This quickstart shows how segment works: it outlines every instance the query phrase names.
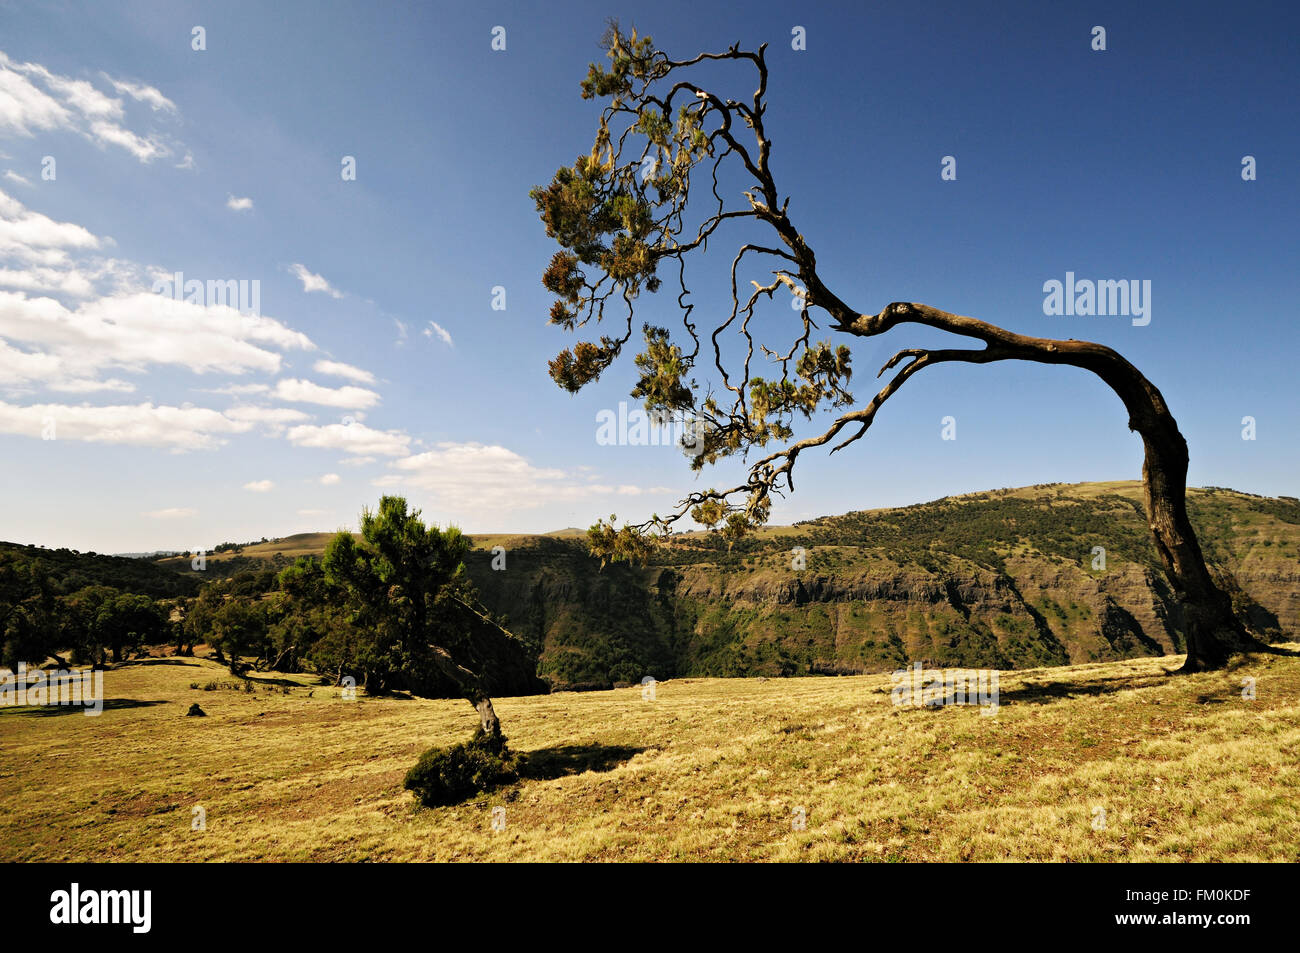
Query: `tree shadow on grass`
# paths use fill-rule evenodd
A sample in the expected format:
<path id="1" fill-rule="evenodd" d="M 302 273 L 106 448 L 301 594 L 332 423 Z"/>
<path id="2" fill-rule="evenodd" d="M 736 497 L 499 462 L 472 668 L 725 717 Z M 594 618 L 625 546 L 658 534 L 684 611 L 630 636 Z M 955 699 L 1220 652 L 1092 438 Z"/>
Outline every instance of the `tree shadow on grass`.
<path id="1" fill-rule="evenodd" d="M 645 747 L 592 745 L 568 745 L 541 749 L 519 753 L 516 770 L 522 780 L 552 780 L 566 776 L 580 774 L 586 771 L 607 772 L 645 751 Z"/>
<path id="2" fill-rule="evenodd" d="M 1094 679 L 1087 682 L 1049 680 L 1027 684 L 1017 689 L 998 691 L 998 704 L 1003 705 L 1019 703 L 1040 704 L 1049 704 L 1056 701 L 1088 696 L 1098 696 L 1139 689 L 1171 685 L 1172 673 L 1147 676 L 1119 676 Z"/>
<path id="3" fill-rule="evenodd" d="M 94 711 L 94 707 L 80 704 L 61 704 L 57 705 L 9 707 L 0 705 L 0 717 L 9 716 L 47 717 L 60 716 Z M 105 699 L 102 704 L 102 710 L 121 710 L 156 706 L 170 703 L 162 700 Z"/>
<path id="4" fill-rule="evenodd" d="M 308 685 L 302 682 L 291 679 L 265 676 L 259 676 L 247 673 L 239 677 L 243 678 L 247 681 L 258 685 L 281 686 L 285 686 L 293 688 L 313 688 L 318 686 L 316 684 Z M 330 684 L 328 681 L 322 684 Z"/>
<path id="5" fill-rule="evenodd" d="M 113 663 L 113 668 L 122 668 L 132 666 L 143 666 L 165 665 L 191 667 L 201 667 L 198 662 L 190 658 L 146 658 L 134 659 Z"/>

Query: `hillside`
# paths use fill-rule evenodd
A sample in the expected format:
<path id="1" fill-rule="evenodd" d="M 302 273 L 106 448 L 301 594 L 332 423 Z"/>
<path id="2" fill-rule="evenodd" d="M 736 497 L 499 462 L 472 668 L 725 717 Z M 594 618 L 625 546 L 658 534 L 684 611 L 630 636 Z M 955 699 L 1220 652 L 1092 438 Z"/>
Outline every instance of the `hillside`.
<path id="1" fill-rule="evenodd" d="M 975 494 L 899 509 L 852 513 L 769 530 L 728 549 L 718 537 L 691 533 L 658 553 L 656 567 L 598 566 L 577 542 L 540 538 L 514 541 L 504 573 L 491 571 L 489 554 L 483 552 L 469 567 L 485 601 L 519 635 L 545 644 L 541 671 L 560 684 L 577 685 L 639 680 L 640 675 L 776 675 L 881 672 L 918 659 L 928 664 L 1007 668 L 1078 663 L 1179 652 L 1181 619 L 1146 530 L 1138 483 L 1045 487 Z M 1300 504 L 1219 490 L 1198 490 L 1191 493 L 1191 511 L 1210 560 L 1238 601 L 1264 629 L 1300 630 Z M 794 547 L 806 549 L 806 569 L 792 569 Z M 1094 546 L 1106 549 L 1105 569 L 1092 569 Z"/>
<path id="2" fill-rule="evenodd" d="M 16 567 L 31 564 L 36 565 L 41 573 L 51 579 L 55 594 L 66 595 L 88 586 L 109 586 L 126 592 L 143 594 L 155 598 L 166 598 L 195 594 L 201 585 L 201 578 L 196 575 L 175 573 L 172 568 L 148 559 L 80 552 L 66 549 L 51 549 L 0 541 L 0 566 Z"/>
<path id="3" fill-rule="evenodd" d="M 477 536 L 469 568 L 485 604 L 523 640 L 543 646 L 540 671 L 559 687 L 602 687 L 643 677 L 881 673 L 915 659 L 931 664 L 1015 668 L 1173 654 L 1179 650 L 1181 621 L 1145 527 L 1139 483 L 1113 482 L 1032 487 L 970 494 L 904 508 L 863 511 L 765 530 L 731 548 L 710 533 L 685 533 L 658 552 L 651 567 L 599 566 L 571 530 L 548 536 Z M 1240 605 L 1265 629 L 1300 632 L 1300 502 L 1208 488 L 1189 490 L 1189 506 L 1208 558 Z M 331 534 L 306 534 L 209 557 L 209 574 L 287 564 L 296 555 L 320 552 Z M 493 546 L 506 549 L 506 571 L 491 569 Z M 162 559 L 160 564 L 190 574 L 188 559 Z M 805 549 L 806 569 L 792 569 L 794 547 Z M 1105 569 L 1093 569 L 1094 547 L 1105 548 Z"/>
<path id="4" fill-rule="evenodd" d="M 0 861 L 670 861 L 1299 861 L 1300 664 L 1293 658 L 1261 656 L 1232 671 L 1170 677 L 1168 661 L 1147 659 L 1002 674 L 998 714 L 988 718 L 972 707 L 895 707 L 888 676 L 779 680 L 687 679 L 664 682 L 650 701 L 637 689 L 499 699 L 497 707 L 512 747 L 528 758 L 523 780 L 453 807 L 422 809 L 402 786 L 403 776 L 426 747 L 465 740 L 476 720 L 463 700 L 346 699 L 305 676 L 265 678 L 251 693 L 224 688 L 230 674 L 210 661 L 162 658 L 114 666 L 104 678 L 109 704 L 99 718 L 68 710 L 0 708 Z M 1256 699 L 1242 698 L 1242 679 L 1255 678 Z M 492 830 L 492 809 L 504 809 L 505 830 Z M 191 830 L 197 807 L 204 809 L 206 830 Z M 201 703 L 207 718 L 184 717 L 192 702 Z"/>

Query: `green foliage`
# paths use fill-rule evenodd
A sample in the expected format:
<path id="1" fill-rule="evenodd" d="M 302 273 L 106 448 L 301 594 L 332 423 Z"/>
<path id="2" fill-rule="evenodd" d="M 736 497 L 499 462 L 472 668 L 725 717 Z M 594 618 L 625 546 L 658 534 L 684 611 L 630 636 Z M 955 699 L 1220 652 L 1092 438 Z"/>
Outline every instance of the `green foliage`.
<path id="1" fill-rule="evenodd" d="M 54 595 L 67 595 L 89 586 L 106 586 L 125 592 L 138 593 L 158 599 L 196 594 L 201 583 L 198 579 L 176 573 L 145 558 L 110 556 L 65 549 L 49 549 L 4 542 L 0 542 L 0 591 L 4 585 L 3 578 L 9 573 L 36 573 L 49 577 Z"/>
<path id="2" fill-rule="evenodd" d="M 444 748 L 432 748 L 422 754 L 416 765 L 409 770 L 404 780 L 404 787 L 414 793 L 425 806 L 432 807 L 456 804 L 499 785 L 517 780 L 517 770 L 513 758 L 506 747 L 504 736 L 488 736 L 479 729 L 471 741 Z"/>
<path id="3" fill-rule="evenodd" d="M 405 498 L 384 496 L 377 511 L 364 510 L 361 522 L 361 541 L 342 531 L 331 542 L 323 555 L 323 580 L 299 579 L 301 585 L 326 587 L 340 595 L 348 610 L 348 621 L 356 638 L 356 662 L 368 691 L 385 691 L 402 688 L 422 693 L 436 677 L 430 646 L 435 643 L 455 656 L 466 651 L 469 633 L 458 603 L 473 595 L 464 573 L 464 559 L 470 543 L 456 528 L 425 527 L 417 511 L 408 511 Z"/>
<path id="4" fill-rule="evenodd" d="M 231 597 L 212 613 L 209 642 L 227 657 L 231 673 L 240 674 L 246 667 L 241 657 L 248 655 L 264 657 L 267 651 L 266 640 L 268 625 L 267 610 L 260 600 L 256 601 L 240 597 Z"/>
<path id="5" fill-rule="evenodd" d="M 590 152 L 557 171 L 548 185 L 535 187 L 529 192 L 548 235 L 561 245 L 543 275 L 543 285 L 556 296 L 548 320 L 570 331 L 603 316 L 606 301 L 631 303 L 644 290 L 654 293 L 660 286 L 657 264 L 677 246 L 692 166 L 713 152 L 712 140 L 701 128 L 702 101 L 680 109 L 674 119 L 663 105 L 644 98 L 645 87 L 668 73 L 667 60 L 648 37 L 625 33 L 613 22 L 603 39 L 609 66 L 592 63 L 581 85 L 583 98 L 610 99 Z M 666 330 L 652 336 L 647 328 L 648 347 L 639 358 L 648 406 L 689 406 L 692 400 L 679 381 L 688 362 L 668 344 Z M 594 380 L 611 364 L 631 335 L 630 317 L 624 336 L 602 336 L 599 343 L 583 342 L 561 352 L 550 364 L 551 377 L 572 393 Z M 608 120 L 617 112 L 631 113 L 630 128 L 646 143 L 640 153 L 624 155 L 625 135 L 613 142 Z"/>

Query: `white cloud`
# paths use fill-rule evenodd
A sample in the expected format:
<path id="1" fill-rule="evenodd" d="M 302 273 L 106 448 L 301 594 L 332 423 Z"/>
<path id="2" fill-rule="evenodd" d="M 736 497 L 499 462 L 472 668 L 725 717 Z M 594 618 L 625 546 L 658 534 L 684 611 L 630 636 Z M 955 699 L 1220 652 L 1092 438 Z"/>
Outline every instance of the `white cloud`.
<path id="1" fill-rule="evenodd" d="M 321 476 L 319 482 L 323 485 L 336 485 L 341 481 L 341 477 L 335 473 L 328 473 Z"/>
<path id="2" fill-rule="evenodd" d="M 243 489 L 253 492 L 262 493 L 268 492 L 273 489 L 275 484 L 270 480 L 265 479 L 247 483 L 243 485 Z"/>
<path id="3" fill-rule="evenodd" d="M 156 88 L 142 84 L 136 84 L 126 80 L 115 79 L 104 72 L 100 75 L 108 80 L 117 92 L 126 94 L 139 101 L 150 105 L 155 112 L 161 110 L 174 113 L 178 111 L 176 104 L 166 97 Z"/>
<path id="4" fill-rule="evenodd" d="M 102 147 L 121 147 L 143 163 L 174 154 L 176 144 L 171 137 L 153 130 L 142 135 L 127 127 L 124 101 L 99 90 L 92 82 L 56 74 L 37 63 L 18 63 L 0 51 L 0 130 L 8 130 L 17 135 L 31 137 L 37 132 L 63 130 L 75 132 Z M 105 77 L 118 93 L 125 93 L 137 101 L 149 104 L 154 112 L 176 113 L 175 105 L 155 88 Z"/>
<path id="5" fill-rule="evenodd" d="M 359 456 L 404 456 L 409 452 L 410 436 L 399 431 L 382 431 L 370 428 L 361 423 L 323 425 L 301 425 L 289 429 L 287 437 L 294 446 L 336 450 Z"/>
<path id="6" fill-rule="evenodd" d="M 135 384 L 116 378 L 112 378 L 105 380 L 70 379 L 49 383 L 49 390 L 67 393 L 87 393 L 105 391 L 127 393 L 136 391 Z"/>
<path id="7" fill-rule="evenodd" d="M 19 135 L 31 137 L 35 131 L 43 131 L 72 125 L 73 115 L 50 95 L 36 87 L 5 54 L 0 53 L 0 128 L 6 128 Z M 11 64 L 18 68 L 10 69 Z"/>
<path id="8" fill-rule="evenodd" d="M 318 373 L 342 377 L 363 384 L 375 384 L 375 378 L 373 374 L 360 368 L 344 363 L 328 360 L 318 360 L 312 367 Z"/>
<path id="9" fill-rule="evenodd" d="M 82 226 L 66 222 L 57 222 L 42 214 L 29 210 L 18 200 L 0 190 L 0 255 L 19 257 L 46 266 L 54 266 L 67 261 L 67 249 L 95 249 L 101 247 L 101 239 Z"/>
<path id="10" fill-rule="evenodd" d="M 226 207 L 231 210 L 236 211 L 244 211 L 253 209 L 253 200 L 249 197 L 237 197 L 230 193 L 226 202 Z"/>
<path id="11" fill-rule="evenodd" d="M 218 388 L 208 389 L 203 392 L 222 395 L 233 396 L 258 395 L 269 393 L 272 388 L 266 384 L 232 384 Z"/>
<path id="12" fill-rule="evenodd" d="M 422 332 L 425 337 L 432 337 L 436 334 L 443 342 L 449 346 L 454 346 L 451 335 L 437 323 L 429 320 L 428 325 Z"/>
<path id="13" fill-rule="evenodd" d="M 295 263 L 290 266 L 289 271 L 302 282 L 304 292 L 324 292 L 337 299 L 342 298 L 343 294 L 332 287 L 325 278 L 308 270 L 303 264 Z"/>
<path id="14" fill-rule="evenodd" d="M 160 295 L 142 292 L 98 298 L 70 309 L 49 297 L 31 298 L 22 293 L 0 291 L 0 337 L 36 348 L 57 361 L 59 376 L 92 377 L 100 368 L 117 367 L 139 371 L 150 365 L 175 365 L 197 373 L 279 372 L 283 357 L 275 348 L 315 349 L 309 338 L 268 317 L 242 314 L 230 305 L 202 306 Z"/>
<path id="15" fill-rule="evenodd" d="M 52 439 L 163 448 L 178 451 L 213 448 L 224 443 L 229 436 L 250 431 L 254 423 L 232 419 L 214 410 L 189 406 L 156 406 L 152 404 L 101 406 L 54 404 L 38 404 L 23 406 L 0 402 L 0 433 L 42 438 L 47 433 L 52 433 Z"/>
<path id="16" fill-rule="evenodd" d="M 235 292 L 238 281 L 214 280 L 194 282 L 206 293 L 179 301 L 170 293 L 174 275 L 161 269 L 95 254 L 113 240 L 95 235 L 77 223 L 57 221 L 28 208 L 0 189 L 0 388 L 27 388 L 38 383 L 60 391 L 128 390 L 120 377 L 98 383 L 101 373 L 112 368 L 139 374 L 152 365 L 173 365 L 201 374 L 279 373 L 285 350 L 316 350 L 311 339 L 274 319 L 253 313 Z M 237 393 L 266 392 L 267 385 L 259 384 Z"/>
<path id="17" fill-rule="evenodd" d="M 345 409 L 359 409 L 372 407 L 380 401 L 380 395 L 374 391 L 354 386 L 345 386 L 338 388 L 328 388 L 307 380 L 297 379 L 283 379 L 277 382 L 273 395 L 277 399 L 293 402 L 310 403 Z"/>
<path id="18" fill-rule="evenodd" d="M 261 425 L 267 433 L 278 436 L 283 433 L 285 428 L 292 424 L 299 424 L 312 418 L 309 414 L 290 408 L 274 408 L 246 405 L 241 405 L 225 410 L 225 415 L 233 420 Z"/>
<path id="19" fill-rule="evenodd" d="M 143 515 L 156 519 L 173 519 L 190 517 L 196 515 L 198 511 L 192 508 L 167 508 L 147 512 Z"/>
<path id="20" fill-rule="evenodd" d="M 24 186 L 30 187 L 32 183 L 28 179 L 12 170 L 7 170 L 4 175 L 4 178 L 8 180 Z"/>
<path id="21" fill-rule="evenodd" d="M 504 447 L 470 443 L 442 442 L 432 450 L 393 461 L 389 466 L 396 472 L 376 478 L 372 483 L 381 487 L 406 486 L 432 492 L 441 506 L 449 511 L 495 518 L 503 512 L 532 508 L 551 503 L 588 501 L 596 497 L 638 496 L 658 492 L 630 485 L 592 485 L 576 474 L 559 469 L 535 467 L 520 455 Z"/>

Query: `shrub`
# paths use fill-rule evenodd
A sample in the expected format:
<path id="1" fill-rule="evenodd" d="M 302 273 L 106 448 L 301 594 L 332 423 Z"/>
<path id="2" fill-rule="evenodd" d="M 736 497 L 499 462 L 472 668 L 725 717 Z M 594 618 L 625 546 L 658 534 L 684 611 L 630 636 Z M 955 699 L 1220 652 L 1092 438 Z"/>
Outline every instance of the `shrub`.
<path id="1" fill-rule="evenodd" d="M 489 737 L 479 729 L 471 741 L 446 748 L 433 748 L 425 752 L 405 777 L 404 787 L 414 793 L 424 805 L 431 807 L 455 804 L 498 785 L 517 780 L 517 774 L 513 757 L 506 747 L 504 737 Z"/>

